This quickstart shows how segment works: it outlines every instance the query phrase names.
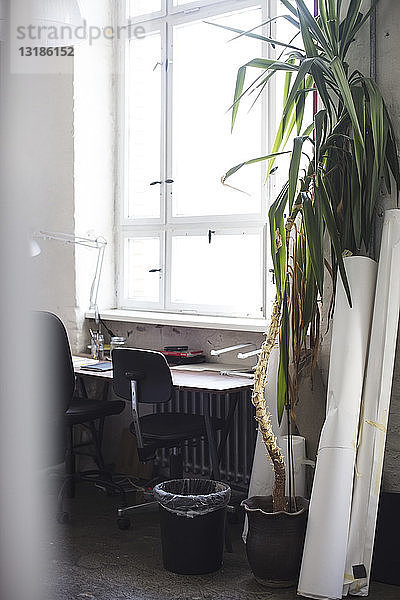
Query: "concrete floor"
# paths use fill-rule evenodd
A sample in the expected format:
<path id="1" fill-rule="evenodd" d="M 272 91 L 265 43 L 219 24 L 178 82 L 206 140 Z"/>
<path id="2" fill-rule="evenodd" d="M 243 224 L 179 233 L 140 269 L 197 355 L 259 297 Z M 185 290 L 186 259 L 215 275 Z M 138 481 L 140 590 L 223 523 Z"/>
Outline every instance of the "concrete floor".
<path id="1" fill-rule="evenodd" d="M 49 546 L 51 555 L 46 586 L 47 592 L 46 597 L 50 600 L 265 600 L 291 600 L 297 598 L 295 589 L 272 591 L 261 587 L 254 579 L 247 564 L 244 546 L 240 539 L 241 525 L 231 526 L 234 549 L 233 555 L 225 553 L 223 568 L 216 573 L 204 576 L 182 576 L 165 571 L 162 564 L 158 518 L 158 512 L 136 513 L 131 531 L 121 531 L 117 528 L 114 508 L 117 504 L 117 498 L 106 496 L 91 486 L 80 485 L 76 497 L 69 506 L 72 521 L 68 524 L 55 526 Z M 369 596 L 370 600 L 400 600 L 400 587 L 373 583 Z"/>

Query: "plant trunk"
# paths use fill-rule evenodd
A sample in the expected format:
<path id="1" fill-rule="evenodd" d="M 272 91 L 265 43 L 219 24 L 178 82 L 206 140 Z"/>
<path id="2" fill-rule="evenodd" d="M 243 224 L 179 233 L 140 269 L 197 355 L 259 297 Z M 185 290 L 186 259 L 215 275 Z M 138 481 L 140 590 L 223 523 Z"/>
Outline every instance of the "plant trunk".
<path id="1" fill-rule="evenodd" d="M 279 328 L 281 307 L 277 297 L 274 303 L 271 317 L 271 321 L 266 339 L 262 346 L 261 353 L 255 371 L 255 379 L 252 400 L 256 410 L 256 420 L 269 456 L 271 458 L 275 475 L 272 495 L 273 499 L 273 511 L 279 511 L 286 510 L 285 487 L 285 466 L 282 453 L 277 444 L 277 439 L 272 429 L 270 412 L 265 404 L 264 392 L 266 383 L 266 373 L 269 357 L 273 347 L 274 347 Z"/>

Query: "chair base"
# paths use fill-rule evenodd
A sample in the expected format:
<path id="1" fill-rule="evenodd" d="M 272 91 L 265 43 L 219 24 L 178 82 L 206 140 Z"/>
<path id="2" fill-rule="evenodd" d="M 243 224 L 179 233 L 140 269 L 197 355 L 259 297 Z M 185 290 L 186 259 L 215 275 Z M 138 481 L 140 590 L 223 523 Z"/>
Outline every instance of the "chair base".
<path id="1" fill-rule="evenodd" d="M 74 489 L 76 483 L 80 482 L 89 483 L 105 490 L 108 495 L 110 495 L 114 492 L 119 493 L 122 498 L 122 506 L 126 505 L 126 493 L 123 487 L 113 481 L 111 476 L 108 472 L 92 470 L 94 471 L 85 471 L 78 473 L 70 474 L 66 475 L 58 495 L 57 502 L 57 521 L 61 523 L 65 523 L 69 522 L 69 516 L 68 512 L 64 510 L 64 504 L 65 496 L 68 496 L 71 489 Z"/>
<path id="2" fill-rule="evenodd" d="M 152 492 L 144 492 L 144 500 L 147 496 L 148 501 L 137 504 L 131 506 L 127 506 L 119 508 L 117 512 L 118 516 L 117 521 L 117 525 L 120 530 L 127 530 L 131 527 L 131 522 L 127 513 L 138 510 L 144 510 L 156 508 L 159 504 L 155 501 L 154 501 Z"/>

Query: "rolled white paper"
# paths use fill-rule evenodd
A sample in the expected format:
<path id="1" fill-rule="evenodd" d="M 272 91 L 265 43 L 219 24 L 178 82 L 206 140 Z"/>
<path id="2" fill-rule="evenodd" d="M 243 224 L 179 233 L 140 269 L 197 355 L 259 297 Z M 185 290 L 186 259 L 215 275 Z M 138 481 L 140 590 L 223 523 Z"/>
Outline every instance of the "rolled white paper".
<path id="1" fill-rule="evenodd" d="M 382 234 L 370 344 L 364 388 L 354 486 L 343 593 L 364 596 L 368 595 L 372 556 L 382 472 L 385 442 L 395 355 L 400 303 L 400 209 L 386 210 Z M 357 565 L 364 565 L 368 577 L 360 579 L 354 579 L 353 568 Z"/>
<path id="2" fill-rule="evenodd" d="M 327 398 L 327 415 L 321 434 L 314 481 L 310 504 L 307 530 L 298 589 L 298 593 L 306 597 L 322 599 L 338 599 L 342 597 L 342 592 L 351 504 L 353 476 L 360 406 L 368 345 L 376 278 L 376 263 L 367 257 L 350 257 L 344 260 L 351 292 L 352 308 L 350 308 L 340 276 L 337 285 L 335 311 L 333 323 Z"/>

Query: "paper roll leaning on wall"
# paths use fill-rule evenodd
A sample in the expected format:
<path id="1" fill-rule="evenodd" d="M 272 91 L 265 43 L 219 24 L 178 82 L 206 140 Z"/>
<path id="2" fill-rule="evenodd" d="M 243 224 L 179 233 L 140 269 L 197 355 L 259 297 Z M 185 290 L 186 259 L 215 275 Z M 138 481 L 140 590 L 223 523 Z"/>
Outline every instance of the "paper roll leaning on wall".
<path id="1" fill-rule="evenodd" d="M 337 284 L 335 310 L 333 322 L 328 386 L 326 419 L 321 432 L 315 475 L 310 504 L 308 523 L 298 590 L 299 594 L 309 598 L 338 599 L 342 597 L 342 592 L 351 504 L 358 424 L 375 289 L 377 267 L 375 261 L 365 257 L 349 257 L 344 260 L 351 291 L 352 308 L 350 308 L 340 276 Z"/>
<path id="2" fill-rule="evenodd" d="M 379 261 L 369 353 L 365 379 L 356 465 L 343 594 L 366 596 L 368 593 L 374 540 L 382 472 L 396 345 L 400 304 L 400 210 L 394 209 L 385 212 Z M 363 566 L 367 576 L 358 580 L 354 576 L 353 566 L 362 566 L 355 574 L 361 576 Z"/>

